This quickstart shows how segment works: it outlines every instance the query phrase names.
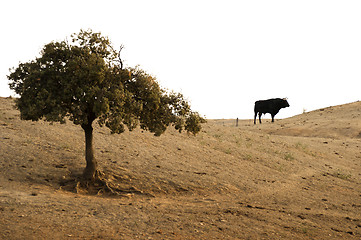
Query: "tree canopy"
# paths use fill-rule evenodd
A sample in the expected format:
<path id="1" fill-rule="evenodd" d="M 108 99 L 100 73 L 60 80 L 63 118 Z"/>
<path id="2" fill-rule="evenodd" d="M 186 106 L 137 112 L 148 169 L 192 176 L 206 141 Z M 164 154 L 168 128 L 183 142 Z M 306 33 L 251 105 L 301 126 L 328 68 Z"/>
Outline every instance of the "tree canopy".
<path id="1" fill-rule="evenodd" d="M 10 70 L 9 85 L 20 97 L 16 104 L 21 113 L 21 119 L 35 121 L 42 119 L 48 121 L 64 123 L 67 118 L 76 125 L 81 125 L 85 132 L 92 127 L 93 121 L 97 120 L 99 125 L 108 127 L 112 133 L 121 133 L 125 131 L 125 125 L 130 131 L 138 126 L 153 133 L 158 136 L 165 132 L 168 126 L 172 125 L 180 132 L 184 130 L 194 134 L 198 133 L 201 129 L 201 125 L 205 120 L 196 112 L 192 111 L 189 104 L 180 93 L 168 92 L 159 86 L 156 78 L 138 67 L 123 67 L 123 63 L 117 52 L 113 47 L 108 37 L 103 36 L 90 30 L 86 31 L 82 30 L 77 34 L 71 35 L 71 41 L 66 40 L 47 44 L 42 49 L 40 56 L 31 61 L 24 63 L 20 63 L 18 67 Z"/>

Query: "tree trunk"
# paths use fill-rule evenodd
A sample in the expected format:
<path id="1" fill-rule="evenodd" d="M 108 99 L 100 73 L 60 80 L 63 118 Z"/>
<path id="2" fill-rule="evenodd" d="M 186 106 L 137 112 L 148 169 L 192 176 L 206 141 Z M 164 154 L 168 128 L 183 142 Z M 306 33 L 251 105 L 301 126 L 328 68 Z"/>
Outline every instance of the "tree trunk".
<path id="1" fill-rule="evenodd" d="M 97 162 L 94 156 L 93 141 L 93 133 L 92 122 L 91 122 L 87 124 L 83 124 L 82 127 L 85 133 L 85 141 L 86 149 L 85 153 L 86 163 L 86 168 L 84 169 L 83 176 L 86 180 L 94 181 L 95 179 L 96 172 L 97 168 Z"/>

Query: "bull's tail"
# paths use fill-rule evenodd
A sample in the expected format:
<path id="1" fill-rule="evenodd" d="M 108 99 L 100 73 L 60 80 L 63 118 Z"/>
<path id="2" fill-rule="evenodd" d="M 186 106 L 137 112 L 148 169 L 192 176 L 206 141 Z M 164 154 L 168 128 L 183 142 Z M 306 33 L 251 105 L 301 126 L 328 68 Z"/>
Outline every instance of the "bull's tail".
<path id="1" fill-rule="evenodd" d="M 257 101 L 255 102 L 254 111 L 254 124 L 256 124 L 256 120 L 258 111 L 257 105 Z"/>

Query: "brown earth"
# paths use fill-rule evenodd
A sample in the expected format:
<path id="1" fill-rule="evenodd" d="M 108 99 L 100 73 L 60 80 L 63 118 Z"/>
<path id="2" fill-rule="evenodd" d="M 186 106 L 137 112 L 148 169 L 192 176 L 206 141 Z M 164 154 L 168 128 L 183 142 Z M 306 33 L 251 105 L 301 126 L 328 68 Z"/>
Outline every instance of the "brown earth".
<path id="1" fill-rule="evenodd" d="M 193 136 L 170 129 L 160 137 L 138 130 L 112 136 L 106 128 L 96 128 L 94 139 L 96 156 L 103 171 L 114 174 L 112 181 L 125 191 L 122 195 L 113 197 L 101 192 L 97 195 L 87 195 L 81 192 L 77 193 L 70 187 L 85 166 L 84 151 L 84 138 L 82 129 L 68 122 L 63 125 L 56 123 L 21 121 L 12 98 L 0 98 L 0 239 L 361 239 L 361 102 L 326 108 L 281 120 L 276 119 L 274 124 L 265 119 L 262 125 L 254 125 L 252 120 L 241 120 L 237 128 L 235 120 L 208 120 L 199 136 Z"/>

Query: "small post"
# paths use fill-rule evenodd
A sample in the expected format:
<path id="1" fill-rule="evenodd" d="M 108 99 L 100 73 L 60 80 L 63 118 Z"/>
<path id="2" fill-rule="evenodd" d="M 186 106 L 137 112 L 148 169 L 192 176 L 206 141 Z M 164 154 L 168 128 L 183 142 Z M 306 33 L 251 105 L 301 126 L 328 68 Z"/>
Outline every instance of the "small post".
<path id="1" fill-rule="evenodd" d="M 238 121 L 239 119 L 237 117 L 236 122 L 236 127 L 238 127 Z"/>

